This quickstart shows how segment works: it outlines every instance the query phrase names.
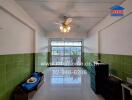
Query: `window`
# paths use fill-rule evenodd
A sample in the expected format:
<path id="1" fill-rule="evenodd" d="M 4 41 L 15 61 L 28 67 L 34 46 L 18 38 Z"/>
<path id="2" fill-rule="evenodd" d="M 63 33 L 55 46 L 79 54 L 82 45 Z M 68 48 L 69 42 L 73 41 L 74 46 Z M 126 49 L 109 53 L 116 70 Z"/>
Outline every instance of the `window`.
<path id="1" fill-rule="evenodd" d="M 82 42 L 80 41 L 76 41 L 70 42 L 72 41 L 51 41 L 51 62 L 53 63 L 50 63 L 54 66 L 73 66 L 75 64 L 78 66 L 82 65 L 81 64 L 82 48 Z M 73 60 L 73 59 L 77 59 L 75 60 L 77 61 Z M 76 58 L 75 57 L 76 55 Z"/>

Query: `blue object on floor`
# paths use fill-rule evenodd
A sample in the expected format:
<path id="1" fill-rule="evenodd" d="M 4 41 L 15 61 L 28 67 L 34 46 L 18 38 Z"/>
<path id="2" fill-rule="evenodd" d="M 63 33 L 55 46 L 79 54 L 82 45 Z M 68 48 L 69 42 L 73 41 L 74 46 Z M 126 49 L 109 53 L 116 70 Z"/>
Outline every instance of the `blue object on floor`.
<path id="1" fill-rule="evenodd" d="M 26 82 L 21 85 L 22 89 L 26 90 L 27 91 L 31 91 L 35 89 L 37 87 L 41 80 L 41 76 L 40 75 L 38 72 L 34 72 L 31 77 L 34 77 L 38 80 L 34 83 L 28 83 Z"/>

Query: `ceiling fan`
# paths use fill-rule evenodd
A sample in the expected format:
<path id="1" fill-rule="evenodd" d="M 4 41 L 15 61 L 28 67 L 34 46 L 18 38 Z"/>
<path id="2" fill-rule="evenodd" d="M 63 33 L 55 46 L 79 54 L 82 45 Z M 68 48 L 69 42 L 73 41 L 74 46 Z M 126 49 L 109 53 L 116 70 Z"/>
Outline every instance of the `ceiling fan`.
<path id="1" fill-rule="evenodd" d="M 59 27 L 60 31 L 65 33 L 70 31 L 71 30 L 71 26 L 73 26 L 77 28 L 77 29 L 80 28 L 86 30 L 88 29 L 86 29 L 79 24 L 78 24 L 75 20 L 73 24 L 73 19 L 79 20 L 83 19 L 92 18 L 99 18 L 97 17 L 93 17 L 85 16 L 87 17 L 83 16 L 72 16 L 69 14 L 67 13 L 69 12 L 74 8 L 76 3 L 75 0 L 66 0 L 69 2 L 66 3 L 65 10 L 62 12 L 61 13 L 47 5 L 45 4 L 47 3 L 43 3 L 41 7 L 45 10 L 53 14 L 54 15 L 58 16 L 56 17 L 58 18 L 62 21 L 60 22 L 54 22 L 55 25 L 56 23 Z"/>
<path id="2" fill-rule="evenodd" d="M 59 25 L 59 27 L 60 31 L 65 33 L 70 31 L 71 29 L 72 22 L 72 18 L 65 16 L 64 15 L 63 20 L 61 23 L 55 23 Z"/>

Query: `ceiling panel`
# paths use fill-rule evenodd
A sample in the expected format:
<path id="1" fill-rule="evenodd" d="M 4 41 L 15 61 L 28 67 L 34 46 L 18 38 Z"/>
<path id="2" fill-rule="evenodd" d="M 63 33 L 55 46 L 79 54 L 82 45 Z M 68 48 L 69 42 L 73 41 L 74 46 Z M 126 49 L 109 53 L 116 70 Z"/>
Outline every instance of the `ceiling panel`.
<path id="1" fill-rule="evenodd" d="M 85 3 L 93 2 L 96 3 L 103 3 L 101 2 L 106 3 L 111 3 L 122 2 L 122 0 L 72 0 L 73 1 L 72 2 Z M 71 1 L 71 0 L 15 0 L 18 1 L 27 1 L 40 2 L 64 2 Z"/>
<path id="2" fill-rule="evenodd" d="M 71 17 L 73 18 L 73 22 L 72 29 L 71 33 L 77 33 L 86 34 L 88 30 L 92 28 L 94 26 L 106 16 L 110 11 L 110 7 L 113 5 L 117 4 L 121 4 L 123 1 L 124 0 L 16 0 L 23 8 L 26 12 L 30 14 L 30 15 L 43 29 L 46 33 L 51 35 L 53 33 L 57 35 L 57 33 L 59 33 L 58 25 L 55 24 L 57 21 L 58 23 L 63 21 L 63 16 Z"/>

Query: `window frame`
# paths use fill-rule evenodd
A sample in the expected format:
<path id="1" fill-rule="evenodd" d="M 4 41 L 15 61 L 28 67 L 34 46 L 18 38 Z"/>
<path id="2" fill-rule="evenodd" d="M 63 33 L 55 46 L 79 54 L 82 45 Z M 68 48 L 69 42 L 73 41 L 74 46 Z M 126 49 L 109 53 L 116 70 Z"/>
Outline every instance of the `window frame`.
<path id="1" fill-rule="evenodd" d="M 71 67 L 74 65 L 53 65 L 52 62 L 52 57 L 63 57 L 65 60 L 65 57 L 70 57 L 71 59 L 71 54 L 69 55 L 65 55 L 65 48 L 70 47 L 80 47 L 81 49 L 81 54 L 79 56 L 81 59 L 81 63 L 80 61 L 81 65 L 79 65 L 76 67 L 81 66 L 82 66 L 83 62 L 83 51 L 82 53 L 83 49 L 83 42 L 80 40 L 74 40 L 76 41 L 72 40 L 73 41 L 69 40 L 71 41 L 65 40 L 51 40 L 50 42 L 50 53 L 51 51 L 50 58 L 50 63 L 51 61 L 50 66 L 56 66 L 54 67 L 58 66 L 62 66 L 60 67 L 65 66 L 71 66 Z M 67 45 L 59 45 L 58 46 L 56 45 L 52 45 L 51 43 L 54 41 L 64 42 L 64 43 L 65 44 L 65 42 L 73 42 L 77 43 L 75 42 L 79 42 L 82 44 L 78 46 L 77 45 L 73 45 L 67 46 L 69 45 L 65 46 Z M 53 52 L 52 48 L 54 47 L 60 47 L 64 48 L 64 50 L 63 55 L 54 55 L 52 54 Z M 71 53 L 71 50 L 70 51 Z"/>

